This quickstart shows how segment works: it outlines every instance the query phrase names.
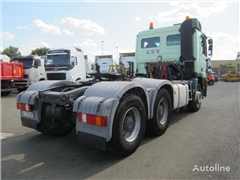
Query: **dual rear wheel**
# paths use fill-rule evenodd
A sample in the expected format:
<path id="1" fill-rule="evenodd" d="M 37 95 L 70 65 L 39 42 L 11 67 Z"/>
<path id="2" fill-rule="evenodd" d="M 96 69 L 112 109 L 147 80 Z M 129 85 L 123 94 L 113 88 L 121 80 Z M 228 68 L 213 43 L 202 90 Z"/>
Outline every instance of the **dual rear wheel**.
<path id="1" fill-rule="evenodd" d="M 128 94 L 122 97 L 114 117 L 114 120 L 112 130 L 112 136 L 111 140 L 107 144 L 107 149 L 109 152 L 123 156 L 128 156 L 135 152 L 139 146 L 144 136 L 146 130 L 147 132 L 157 136 L 164 134 L 167 129 L 169 124 L 172 107 L 172 102 L 169 93 L 166 89 L 161 89 L 158 93 L 155 100 L 154 105 L 153 115 L 152 119 L 148 120 L 146 107 L 141 98 L 134 94 Z M 66 121 L 59 122 L 55 119 L 55 123 L 60 123 L 57 128 L 53 128 L 53 124 L 50 123 L 53 117 L 49 117 L 49 113 L 42 113 L 42 120 L 39 125 L 40 130 L 44 133 L 59 136 L 65 135 L 71 132 L 74 128 L 75 124 Z M 193 111 L 200 109 L 201 103 L 201 90 L 198 90 L 195 97 L 188 106 L 189 109 Z M 44 104 L 42 112 L 46 112 L 50 105 L 51 104 Z M 65 116 L 68 117 L 71 115 L 71 111 L 67 112 L 69 115 Z"/>
<path id="2" fill-rule="evenodd" d="M 126 156 L 130 155 L 135 152 L 140 144 L 145 132 L 146 127 L 148 132 L 155 135 L 161 136 L 165 132 L 168 127 L 169 122 L 169 118 L 171 111 L 171 101 L 169 93 L 166 89 L 159 90 L 159 92 L 155 101 L 154 108 L 154 115 L 152 119 L 147 121 L 147 115 L 145 106 L 141 98 L 133 94 L 123 97 L 116 112 L 113 125 L 112 137 L 111 141 L 107 145 L 107 150 L 115 154 L 118 154 L 122 156 Z"/>
<path id="3" fill-rule="evenodd" d="M 116 112 L 113 125 L 112 137 L 111 141 L 107 144 L 107 150 L 115 154 L 118 154 L 122 156 L 127 156 L 135 152 L 139 145 L 144 135 L 146 126 L 146 110 L 144 105 L 141 99 L 137 96 L 133 94 L 127 96 L 124 96 L 122 99 Z"/>

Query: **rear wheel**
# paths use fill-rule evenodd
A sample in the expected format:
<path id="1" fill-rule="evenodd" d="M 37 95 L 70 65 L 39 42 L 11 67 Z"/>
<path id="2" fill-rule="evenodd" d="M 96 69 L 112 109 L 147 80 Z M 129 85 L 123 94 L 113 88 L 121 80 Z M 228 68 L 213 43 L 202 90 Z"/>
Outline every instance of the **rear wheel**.
<path id="1" fill-rule="evenodd" d="M 6 82 L 7 81 L 2 81 L 1 84 L 1 89 L 6 90 L 11 88 L 11 87 L 8 81 Z M 7 96 L 12 92 L 10 91 L 3 91 L 5 92 L 1 92 L 1 96 Z"/>
<path id="2" fill-rule="evenodd" d="M 107 144 L 107 150 L 113 153 L 118 154 L 122 156 L 126 156 L 130 155 L 135 152 L 139 145 L 140 144 L 145 132 L 146 122 L 146 114 L 145 107 L 142 101 L 138 96 L 134 95 L 129 95 L 124 97 L 123 96 L 123 100 L 120 103 L 115 115 L 113 126 L 112 137 L 111 141 Z"/>
<path id="3" fill-rule="evenodd" d="M 26 90 L 28 88 L 17 88 L 18 92 L 22 92 Z"/>
<path id="4" fill-rule="evenodd" d="M 146 129 L 148 133 L 153 134 L 159 136 L 163 134 L 164 134 L 168 127 L 171 113 L 171 99 L 169 94 L 167 90 L 166 89 L 162 89 L 158 92 L 154 105 L 154 114 L 152 119 L 147 121 L 147 129 Z"/>
<path id="5" fill-rule="evenodd" d="M 7 96 L 12 92 L 10 91 L 4 91 L 6 92 L 1 92 L 1 96 Z"/>

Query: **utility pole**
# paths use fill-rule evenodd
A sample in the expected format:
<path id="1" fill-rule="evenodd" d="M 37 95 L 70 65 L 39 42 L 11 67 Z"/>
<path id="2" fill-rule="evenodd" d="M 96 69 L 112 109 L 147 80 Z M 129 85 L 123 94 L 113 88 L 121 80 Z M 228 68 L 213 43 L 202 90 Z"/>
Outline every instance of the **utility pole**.
<path id="1" fill-rule="evenodd" d="M 116 55 L 117 59 L 116 57 L 116 64 L 118 61 L 118 47 L 116 45 L 116 49 L 117 57 Z"/>
<path id="2" fill-rule="evenodd" d="M 105 41 L 102 41 L 102 56 L 103 54 L 103 42 Z"/>

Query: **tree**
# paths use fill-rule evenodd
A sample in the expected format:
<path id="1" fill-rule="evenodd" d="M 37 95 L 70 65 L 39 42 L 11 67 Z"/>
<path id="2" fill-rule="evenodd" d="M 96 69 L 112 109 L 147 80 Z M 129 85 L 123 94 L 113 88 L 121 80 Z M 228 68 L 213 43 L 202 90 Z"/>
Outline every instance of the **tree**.
<path id="1" fill-rule="evenodd" d="M 6 48 L 2 51 L 2 54 L 7 55 L 10 59 L 16 56 L 22 55 L 20 54 L 22 53 L 18 52 L 18 48 L 16 47 L 10 46 Z"/>
<path id="2" fill-rule="evenodd" d="M 34 50 L 32 50 L 31 54 L 33 55 L 37 55 L 36 54 L 40 56 L 45 56 L 47 51 L 50 49 L 45 47 L 44 47 L 42 48 L 38 48 Z"/>

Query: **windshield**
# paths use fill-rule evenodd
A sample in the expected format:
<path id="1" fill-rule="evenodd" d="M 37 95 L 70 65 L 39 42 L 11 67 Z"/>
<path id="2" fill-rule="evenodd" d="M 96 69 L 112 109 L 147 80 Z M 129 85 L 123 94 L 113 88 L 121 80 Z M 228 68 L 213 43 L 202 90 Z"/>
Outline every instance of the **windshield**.
<path id="1" fill-rule="evenodd" d="M 46 58 L 45 65 L 46 67 L 57 66 L 66 66 L 70 65 L 69 59 L 70 61 L 70 56 L 66 54 L 67 55 L 47 55 L 47 60 Z"/>
<path id="2" fill-rule="evenodd" d="M 33 67 L 33 59 L 31 58 L 23 58 L 19 59 L 12 59 L 11 62 L 16 62 L 23 63 L 24 69 L 29 69 Z"/>

